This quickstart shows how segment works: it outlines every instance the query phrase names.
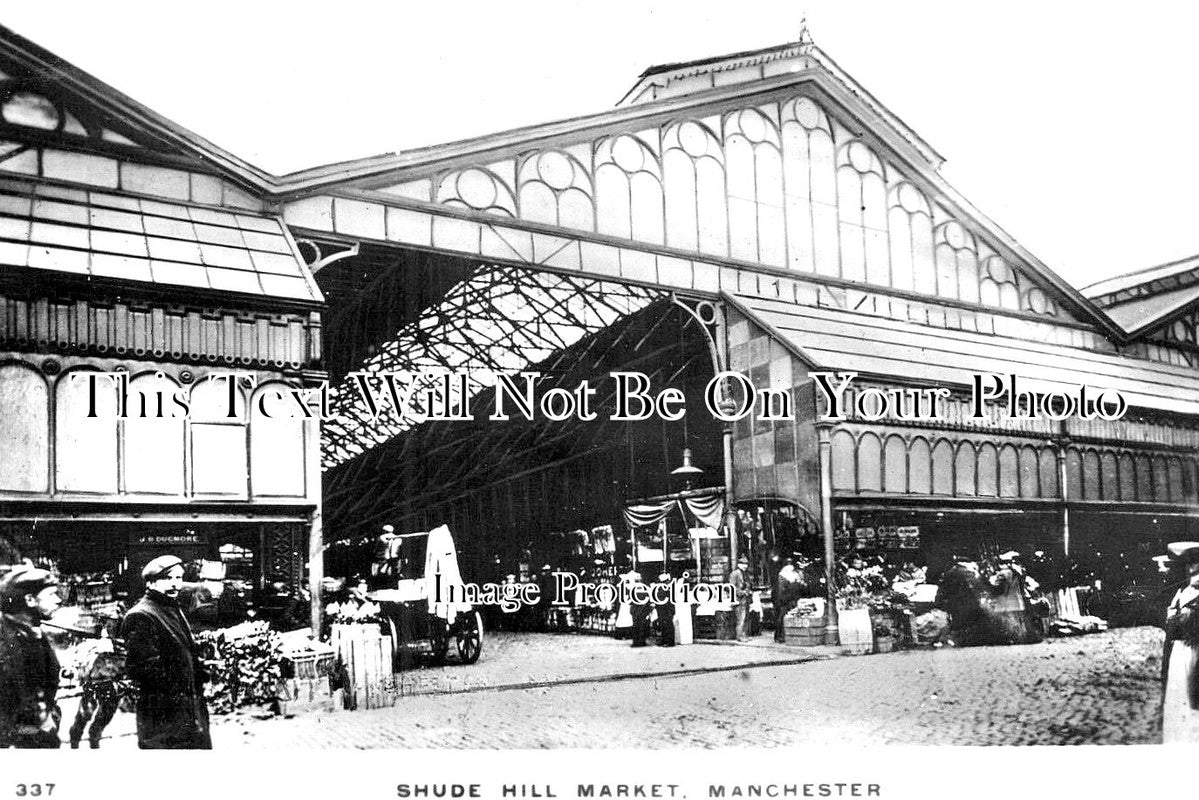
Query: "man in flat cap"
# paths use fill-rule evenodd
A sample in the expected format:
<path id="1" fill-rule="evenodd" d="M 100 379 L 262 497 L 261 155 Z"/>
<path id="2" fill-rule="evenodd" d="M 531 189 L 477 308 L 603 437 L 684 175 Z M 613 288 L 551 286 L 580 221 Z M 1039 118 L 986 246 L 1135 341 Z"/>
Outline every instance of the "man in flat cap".
<path id="1" fill-rule="evenodd" d="M 184 573 L 182 561 L 177 557 L 166 555 L 153 559 L 141 572 L 147 588 L 144 597 L 130 609 L 122 623 L 121 634 L 127 645 L 127 671 L 138 687 L 137 726 L 139 747 L 143 749 L 211 749 L 208 713 L 203 693 L 205 675 L 188 622 L 179 607 L 178 599 Z"/>
<path id="2" fill-rule="evenodd" d="M 60 606 L 56 580 L 50 572 L 30 566 L 19 566 L 0 579 L 0 747 L 33 748 L 56 748 L 60 746 L 58 731 L 61 714 L 56 702 L 60 668 L 53 647 L 41 630 L 41 622 L 51 616 Z"/>

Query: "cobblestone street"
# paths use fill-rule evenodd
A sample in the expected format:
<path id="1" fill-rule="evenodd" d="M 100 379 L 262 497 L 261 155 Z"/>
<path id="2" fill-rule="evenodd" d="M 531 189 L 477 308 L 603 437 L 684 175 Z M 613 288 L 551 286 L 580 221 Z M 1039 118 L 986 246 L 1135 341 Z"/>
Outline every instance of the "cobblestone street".
<path id="1" fill-rule="evenodd" d="M 421 671 L 420 691 L 441 693 L 401 697 L 395 708 L 267 719 L 243 716 L 213 720 L 215 748 L 535 748 L 772 746 L 806 744 L 1136 744 L 1160 740 L 1160 630 L 1139 627 L 1025 646 L 924 650 L 858 657 L 829 657 L 829 651 L 773 647 L 765 637 L 749 645 L 713 644 L 634 650 L 625 643 L 602 637 L 535 635 L 495 636 L 479 665 Z M 133 748 L 131 714 L 120 714 L 104 747 Z M 630 678 L 638 668 L 662 674 Z"/>

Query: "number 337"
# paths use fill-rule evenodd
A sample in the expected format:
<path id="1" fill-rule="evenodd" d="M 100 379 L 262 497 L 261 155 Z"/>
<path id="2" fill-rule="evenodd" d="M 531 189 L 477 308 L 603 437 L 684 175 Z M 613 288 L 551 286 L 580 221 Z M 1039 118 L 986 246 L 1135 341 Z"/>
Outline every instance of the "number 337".
<path id="1" fill-rule="evenodd" d="M 55 787 L 53 783 L 34 783 L 30 784 L 16 784 L 15 796 L 20 797 L 34 797 L 51 796 Z"/>

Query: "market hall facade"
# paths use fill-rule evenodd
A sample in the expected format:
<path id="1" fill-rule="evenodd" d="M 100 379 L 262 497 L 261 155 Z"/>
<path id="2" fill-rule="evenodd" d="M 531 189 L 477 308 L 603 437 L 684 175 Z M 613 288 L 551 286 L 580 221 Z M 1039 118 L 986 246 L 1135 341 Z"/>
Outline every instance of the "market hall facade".
<path id="1" fill-rule="evenodd" d="M 956 552 L 1043 551 L 1063 572 L 1075 565 L 1130 593 L 1150 582 L 1165 541 L 1189 536 L 1199 511 L 1198 265 L 1187 260 L 1075 290 L 977 210 L 939 175 L 942 157 L 807 38 L 774 48 L 648 69 L 612 111 L 279 177 L 260 171 L 5 30 L 0 118 L 0 257 L 4 289 L 0 490 L 6 558 L 46 559 L 85 583 L 99 575 L 125 574 L 158 549 L 225 561 L 255 588 L 364 570 L 383 524 L 404 532 L 450 525 L 471 578 L 533 580 L 544 563 L 612 578 L 633 565 L 723 581 L 738 555 L 749 556 L 755 584 L 769 586 L 772 555 L 801 552 L 828 563 L 851 551 L 928 563 L 934 574 Z M 489 408 L 498 371 L 538 371 L 541 393 L 631 370 L 683 391 L 689 412 L 681 421 L 604 422 L 613 396 L 601 390 L 598 420 L 417 422 L 363 408 L 354 373 L 420 372 L 466 370 L 477 408 Z M 1118 390 L 1130 404 L 1123 420 L 1007 419 L 996 402 L 981 419 L 970 413 L 969 387 L 974 374 L 1015 374 L 1029 393 Z M 948 388 L 941 419 L 828 419 L 812 372 L 855 375 L 854 391 Z M 183 394 L 191 403 L 187 420 L 90 419 L 83 371 L 126 372 L 147 398 Z M 717 421 L 704 410 L 704 386 L 723 371 L 742 372 L 757 389 L 790 392 L 794 418 Z M 330 381 L 333 420 L 262 418 L 258 392 L 316 387 Z M 230 419 L 216 372 L 247 372 Z"/>

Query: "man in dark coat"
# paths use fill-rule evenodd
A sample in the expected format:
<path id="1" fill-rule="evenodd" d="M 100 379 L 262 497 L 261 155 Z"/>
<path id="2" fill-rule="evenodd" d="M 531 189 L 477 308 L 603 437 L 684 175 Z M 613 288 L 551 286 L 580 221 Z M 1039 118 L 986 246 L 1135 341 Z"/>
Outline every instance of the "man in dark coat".
<path id="1" fill-rule="evenodd" d="M 671 589 L 675 581 L 669 573 L 664 572 L 659 575 L 658 582 L 653 588 L 655 595 L 655 602 L 654 606 L 657 613 L 657 619 L 656 623 L 659 635 L 658 645 L 671 647 L 676 645 L 674 624 L 675 612 L 675 606 L 671 598 Z"/>
<path id="2" fill-rule="evenodd" d="M 41 630 L 41 622 L 51 616 L 60 606 L 56 578 L 46 570 L 21 565 L 0 579 L 0 603 L 2 607 L 0 618 L 0 747 L 51 749 L 60 747 L 58 731 L 61 714 L 56 701 L 60 670 L 59 663 L 52 646 Z"/>
<path id="3" fill-rule="evenodd" d="M 983 587 L 977 564 L 966 555 L 954 556 L 955 563 L 942 576 L 937 592 L 936 606 L 947 612 L 950 618 L 949 634 L 953 643 L 959 646 L 967 646 L 987 643 L 986 621 L 981 603 Z"/>
<path id="4" fill-rule="evenodd" d="M 120 632 L 126 643 L 128 673 L 138 686 L 137 723 L 139 747 L 143 749 L 211 749 L 208 714 L 203 692 L 205 672 L 199 660 L 189 624 L 179 607 L 178 599 L 183 577 L 182 561 L 174 556 L 162 556 L 150 562 L 141 573 L 147 586 L 145 596 L 128 611 Z"/>

